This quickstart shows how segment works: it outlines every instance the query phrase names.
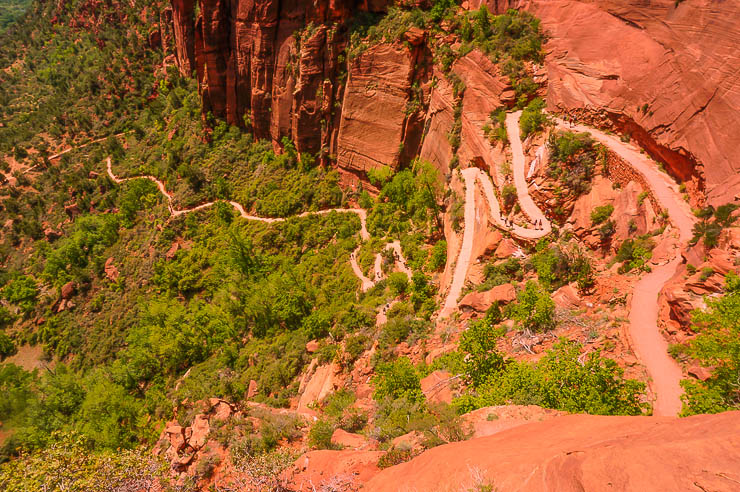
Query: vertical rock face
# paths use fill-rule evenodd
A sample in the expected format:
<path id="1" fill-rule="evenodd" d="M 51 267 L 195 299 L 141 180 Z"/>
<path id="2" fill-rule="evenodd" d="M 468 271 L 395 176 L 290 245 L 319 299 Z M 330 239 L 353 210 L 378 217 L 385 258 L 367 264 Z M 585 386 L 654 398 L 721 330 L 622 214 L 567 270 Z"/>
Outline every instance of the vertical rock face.
<path id="1" fill-rule="evenodd" d="M 172 0 L 172 21 L 177 63 L 180 71 L 183 76 L 191 76 L 195 67 L 195 35 L 194 12 L 194 0 Z"/>
<path id="2" fill-rule="evenodd" d="M 399 43 L 394 45 L 383 44 L 372 47 L 360 55 L 352 62 L 342 107 L 342 115 L 337 144 L 338 148 L 337 162 L 340 167 L 347 170 L 364 172 L 369 169 L 383 165 L 398 166 L 402 154 L 411 86 L 415 78 L 414 69 L 417 58 L 416 50 Z"/>
<path id="3" fill-rule="evenodd" d="M 193 0 L 172 0 L 173 27 L 178 65 L 184 76 L 196 71 L 205 111 L 234 125 L 250 126 L 258 138 L 269 138 L 278 144 L 284 136 L 293 139 L 299 151 L 315 153 L 328 148 L 333 123 L 332 102 L 342 99 L 337 82 L 338 56 L 346 42 L 346 23 L 358 10 L 382 12 L 388 1 L 319 0 L 315 2 L 264 0 L 200 0 L 198 16 L 194 16 Z"/>

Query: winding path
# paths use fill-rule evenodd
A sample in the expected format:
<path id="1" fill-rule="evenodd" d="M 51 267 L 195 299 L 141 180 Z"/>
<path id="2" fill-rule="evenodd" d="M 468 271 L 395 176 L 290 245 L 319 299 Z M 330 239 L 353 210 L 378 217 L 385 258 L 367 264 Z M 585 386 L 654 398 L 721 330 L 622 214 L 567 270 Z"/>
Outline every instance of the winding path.
<path id="1" fill-rule="evenodd" d="M 491 178 L 478 168 L 473 167 L 462 170 L 465 186 L 465 197 L 463 242 L 456 263 L 452 281 L 442 309 L 438 319 L 448 318 L 457 308 L 457 301 L 462 291 L 471 259 L 474 240 L 475 218 L 476 214 L 475 203 L 475 189 L 476 181 L 480 182 L 489 207 L 491 221 L 498 227 L 522 239 L 535 240 L 550 234 L 552 230 L 550 222 L 529 195 L 525 174 L 526 161 L 520 139 L 519 124 L 520 111 L 507 114 L 506 123 L 512 151 L 514 180 L 521 209 L 532 222 L 541 222 L 541 228 L 527 228 L 515 224 L 509 225 L 505 223 Z"/>
<path id="2" fill-rule="evenodd" d="M 529 193 L 525 175 L 525 158 L 520 137 L 519 125 L 519 121 L 522 111 L 516 111 L 518 112 L 508 113 L 506 119 L 506 127 L 512 151 L 514 181 L 517 192 L 517 196 L 519 204 L 522 210 L 529 218 L 531 222 L 541 221 L 544 228 L 538 232 L 543 233 L 537 237 L 541 237 L 551 232 L 551 225 L 550 223 L 531 197 Z M 522 237 L 529 237 L 520 233 L 514 232 Z M 489 198 L 489 203 L 492 203 Z"/>
<path id="3" fill-rule="evenodd" d="M 364 292 L 370 289 L 377 283 L 384 278 L 382 267 L 382 256 L 380 253 L 376 254 L 374 262 L 373 274 L 374 278 L 371 280 L 365 276 L 357 261 L 356 257 L 360 247 L 358 247 L 351 255 L 350 260 L 352 268 L 355 274 L 360 280 L 362 284 L 362 291 Z M 412 270 L 408 268 L 407 264 L 402 252 L 400 241 L 397 240 L 385 245 L 385 250 L 390 249 L 394 250 L 395 254 L 395 265 L 398 270 L 406 275 L 410 281 L 413 274 Z"/>
<path id="4" fill-rule="evenodd" d="M 122 178 L 117 177 L 113 172 L 111 158 L 107 158 L 107 172 L 110 178 L 115 182 L 119 184 L 126 181 L 137 179 L 147 179 L 155 183 L 162 194 L 166 197 L 168 204 L 168 208 L 172 216 L 179 216 L 191 212 L 204 209 L 210 207 L 219 202 L 224 202 L 229 204 L 239 213 L 241 217 L 246 219 L 268 223 L 283 222 L 287 218 L 275 218 L 255 216 L 247 213 L 241 204 L 234 201 L 218 200 L 205 203 L 193 207 L 182 209 L 175 209 L 172 204 L 173 200 L 172 196 L 166 189 L 163 183 L 155 177 L 150 175 L 144 175 L 132 177 Z M 360 218 L 361 226 L 360 235 L 363 240 L 368 240 L 370 237 L 366 227 L 366 220 L 367 214 L 365 210 L 360 208 L 335 208 L 309 212 L 303 212 L 292 217 L 304 217 L 312 215 L 321 215 L 333 212 L 344 213 L 354 213 Z"/>
<path id="5" fill-rule="evenodd" d="M 273 218 L 256 216 L 247 213 L 242 205 L 234 201 L 218 200 L 183 209 L 175 209 L 172 204 L 173 198 L 161 181 L 152 175 L 144 175 L 124 178 L 120 178 L 112 172 L 112 159 L 107 157 L 107 174 L 114 182 L 119 184 L 133 179 L 146 179 L 155 183 L 162 194 L 166 197 L 169 212 L 173 216 L 179 216 L 191 212 L 208 208 L 219 202 L 229 203 L 239 214 L 242 218 L 269 223 L 281 222 L 287 220 L 286 218 Z M 367 278 L 363 273 L 357 261 L 357 255 L 361 246 L 358 246 L 350 255 L 350 264 L 353 271 L 361 283 L 361 290 L 364 292 L 370 289 L 383 278 L 382 265 L 382 256 L 378 253 L 375 258 L 374 273 L 374 280 Z M 366 224 L 367 216 L 366 210 L 359 208 L 336 208 L 318 211 L 301 213 L 292 217 L 305 217 L 311 215 L 321 215 L 333 212 L 344 213 L 355 213 L 360 219 L 361 225 L 360 236 L 364 242 L 370 239 Z M 406 274 L 410 281 L 413 272 L 407 266 L 399 241 L 393 241 L 385 246 L 385 249 L 393 249 L 395 253 L 395 264 L 398 270 Z"/>
<path id="6" fill-rule="evenodd" d="M 662 265 L 654 266 L 651 272 L 643 276 L 635 286 L 630 307 L 629 322 L 629 333 L 637 356 L 644 364 L 652 381 L 652 389 L 656 397 L 653 414 L 659 416 L 674 416 L 680 413 L 682 389 L 679 384 L 683 374 L 675 360 L 668 355 L 668 344 L 660 332 L 658 325 L 658 302 L 659 294 L 665 284 L 674 274 L 682 260 L 681 252 L 692 235 L 692 230 L 696 219 L 689 206 L 683 199 L 676 183 L 656 167 L 655 163 L 633 146 L 622 141 L 617 137 L 579 124 L 571 125 L 559 119 L 555 119 L 558 126 L 564 129 L 590 133 L 592 137 L 606 146 L 618 155 L 644 177 L 658 203 L 668 212 L 671 223 L 678 229 L 681 246 L 672 260 Z"/>

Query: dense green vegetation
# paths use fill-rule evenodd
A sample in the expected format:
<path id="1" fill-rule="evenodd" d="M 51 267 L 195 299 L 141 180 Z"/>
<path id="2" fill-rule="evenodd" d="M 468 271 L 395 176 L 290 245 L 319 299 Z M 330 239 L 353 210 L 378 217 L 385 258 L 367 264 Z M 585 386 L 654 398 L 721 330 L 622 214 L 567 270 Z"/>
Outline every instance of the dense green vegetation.
<path id="1" fill-rule="evenodd" d="M 119 451 L 100 453 L 91 453 L 92 448 L 89 442 L 77 435 L 58 436 L 55 444 L 45 449 L 24 455 L 0 468 L 0 489 L 9 492 L 26 492 L 32 490 L 43 490 L 56 491 L 67 490 L 80 491 L 127 490 L 132 482 L 145 489 L 153 486 L 166 477 L 167 465 L 162 461 L 152 458 L 146 450 Z"/>
<path id="2" fill-rule="evenodd" d="M 518 362 L 506 359 L 495 347 L 501 332 L 492 329 L 491 322 L 496 319 L 485 318 L 471 324 L 461 340 L 460 349 L 466 353 L 465 373 L 472 387 L 472 391 L 454 402 L 460 411 L 468 411 L 486 406 L 510 404 L 535 405 L 568 411 L 605 415 L 639 415 L 649 411 L 649 406 L 641 401 L 645 383 L 623 378 L 623 370 L 612 360 L 601 356 L 598 351 L 588 353 L 582 363 L 581 347 L 576 343 L 562 339 L 536 363 Z"/>
<path id="3" fill-rule="evenodd" d="M 126 129 L 129 119 L 147 106 L 147 98 L 156 92 L 153 67 L 162 59 L 161 53 L 147 48 L 147 35 L 154 18 L 152 10 L 159 7 L 154 0 L 150 1 L 152 8 L 148 15 L 141 15 L 141 6 L 123 2 L 100 3 L 94 15 L 86 14 L 72 28 L 69 21 L 83 4 L 82 0 L 64 2 L 62 11 L 56 12 L 57 2 L 38 2 L 33 4 L 27 21 L 0 35 L 0 117 L 4 124 L 0 129 L 0 152 L 14 154 L 17 159 L 28 159 L 32 163 L 40 162 L 64 141 L 80 141 L 91 135 L 98 137 L 116 133 Z M 100 25 L 95 24 L 97 19 L 107 19 Z"/>
<path id="4" fill-rule="evenodd" d="M 0 0 L 0 33 L 1 33 L 22 18 L 31 3 L 31 0 Z"/>
<path id="5" fill-rule="evenodd" d="M 588 192 L 590 188 L 590 183 L 595 171 L 596 163 L 605 159 L 602 147 L 586 133 L 578 134 L 566 131 L 556 131 L 551 134 L 548 144 L 550 152 L 550 164 L 548 170 L 548 176 L 557 179 L 574 197 Z"/>
<path id="6" fill-rule="evenodd" d="M 683 415 L 689 415 L 703 413 L 716 413 L 724 411 L 740 409 L 740 388 L 737 383 L 740 379 L 740 278 L 732 272 L 726 278 L 725 293 L 721 298 L 707 300 L 707 310 L 693 312 L 692 327 L 698 333 L 697 337 L 688 343 L 688 354 L 694 357 L 704 366 L 714 368 L 711 377 L 705 381 L 693 380 L 683 380 L 681 385 L 685 388 Z"/>

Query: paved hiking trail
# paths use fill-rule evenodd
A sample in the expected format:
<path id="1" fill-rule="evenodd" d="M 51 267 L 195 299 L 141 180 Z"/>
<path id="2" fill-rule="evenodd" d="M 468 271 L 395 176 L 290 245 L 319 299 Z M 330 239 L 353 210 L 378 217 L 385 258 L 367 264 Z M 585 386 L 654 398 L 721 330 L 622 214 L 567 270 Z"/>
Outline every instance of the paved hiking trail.
<path id="1" fill-rule="evenodd" d="M 457 308 L 457 300 L 463 288 L 472 252 L 475 223 L 475 195 L 474 191 L 475 175 L 470 172 L 468 172 L 470 168 L 462 171 L 465 183 L 464 222 L 463 241 L 458 255 L 452 280 L 449 291 L 442 309 L 439 315 L 439 319 L 444 319 L 450 316 Z"/>
<path id="2" fill-rule="evenodd" d="M 474 241 L 475 215 L 475 185 L 477 180 L 481 184 L 490 209 L 490 218 L 496 226 L 520 238 L 531 240 L 538 239 L 552 233 L 551 224 L 530 196 L 525 176 L 525 158 L 520 140 L 519 119 L 521 111 L 507 114 L 506 122 L 512 153 L 514 181 L 520 207 L 532 223 L 542 223 L 541 227 L 526 228 L 515 224 L 508 225 L 505 221 L 490 177 L 478 168 L 473 167 L 462 170 L 465 186 L 464 228 L 462 245 L 456 263 L 452 282 L 439 317 L 441 320 L 452 314 L 457 308 L 457 300 L 462 292 L 471 258 Z"/>
<path id="3" fill-rule="evenodd" d="M 506 119 L 506 128 L 512 152 L 512 166 L 518 202 L 525 215 L 527 215 L 532 223 L 540 221 L 543 225 L 543 229 L 539 231 L 541 234 L 537 236 L 531 236 L 523 235 L 521 231 L 517 235 L 524 237 L 537 238 L 545 236 L 551 232 L 551 225 L 544 214 L 534 202 L 529 193 L 525 175 L 525 159 L 520 138 L 519 121 L 522 111 L 516 111 L 518 112 L 508 113 Z M 489 203 L 493 202 L 489 198 Z"/>
<path id="4" fill-rule="evenodd" d="M 652 413 L 657 416 L 674 416 L 680 413 L 682 389 L 679 384 L 682 377 L 681 369 L 674 359 L 669 356 L 667 342 L 660 332 L 658 325 L 658 302 L 659 294 L 665 284 L 674 274 L 682 260 L 681 252 L 692 235 L 692 230 L 696 219 L 687 203 L 683 200 L 678 187 L 667 175 L 659 170 L 655 162 L 641 153 L 633 146 L 622 141 L 616 136 L 578 124 L 572 125 L 556 118 L 557 125 L 563 129 L 590 133 L 592 137 L 612 150 L 644 177 L 654 196 L 662 208 L 668 211 L 670 222 L 678 229 L 681 246 L 673 259 L 665 264 L 652 267 L 652 271 L 641 278 L 635 286 L 630 307 L 629 322 L 629 332 L 636 355 L 646 367 L 651 380 L 651 386 L 656 399 Z"/>

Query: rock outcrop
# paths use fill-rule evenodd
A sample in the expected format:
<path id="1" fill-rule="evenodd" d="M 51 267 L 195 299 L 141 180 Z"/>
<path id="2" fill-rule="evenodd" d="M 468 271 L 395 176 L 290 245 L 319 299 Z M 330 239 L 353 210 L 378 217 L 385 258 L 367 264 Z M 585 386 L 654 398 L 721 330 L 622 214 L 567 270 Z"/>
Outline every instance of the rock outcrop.
<path id="1" fill-rule="evenodd" d="M 680 491 L 693 489 L 723 491 L 737 490 L 740 479 L 737 464 L 740 460 L 740 412 L 729 412 L 717 415 L 703 415 L 683 419 L 647 417 L 610 417 L 579 415 L 551 417 L 544 421 L 519 426 L 477 439 L 444 445 L 430 450 L 408 462 L 382 471 L 364 486 L 373 491 L 453 490 L 466 489 L 480 485 L 493 485 L 496 490 L 553 490 L 564 491 L 587 490 L 651 490 Z"/>
<path id="2" fill-rule="evenodd" d="M 740 83 L 733 68 L 740 64 L 740 52 L 736 49 L 740 38 L 740 6 L 739 2 L 653 0 L 649 2 L 627 2 L 618 0 L 472 0 L 469 7 L 476 8 L 484 2 L 492 11 L 501 12 L 508 8 L 525 8 L 539 17 L 549 38 L 547 45 L 548 103 L 550 109 L 579 115 L 601 126 L 616 129 L 628 134 L 657 159 L 665 163 L 668 171 L 684 183 L 697 201 L 704 192 L 709 202 L 715 205 L 732 201 L 740 191 L 740 155 L 738 150 L 737 115 L 740 110 Z"/>

